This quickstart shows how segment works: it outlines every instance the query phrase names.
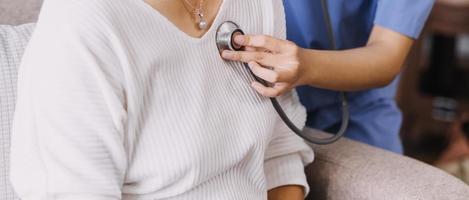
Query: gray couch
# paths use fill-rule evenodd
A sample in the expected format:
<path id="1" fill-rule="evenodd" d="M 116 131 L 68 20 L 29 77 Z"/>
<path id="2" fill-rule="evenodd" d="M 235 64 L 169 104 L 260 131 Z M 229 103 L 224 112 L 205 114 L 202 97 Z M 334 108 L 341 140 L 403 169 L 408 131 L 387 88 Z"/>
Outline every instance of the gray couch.
<path id="1" fill-rule="evenodd" d="M 427 200 L 469 200 L 469 187 L 460 181 L 435 168 L 415 160 L 378 149 L 346 139 L 342 140 L 334 144 L 326 146 L 320 146 L 312 145 L 316 153 L 316 161 L 306 169 L 311 187 L 310 199 L 323 200 L 412 200 L 416 199 Z M 34 23 L 20 26 L 0 26 L 0 200 L 12 200 L 16 198 L 8 180 L 8 170 L 10 129 L 16 93 L 16 76 L 18 64 L 25 46 L 34 28 Z M 16 25 L 35 21 L 40 5 L 40 0 L 0 0 L 0 24 L 7 24 Z M 326 134 L 313 130 L 307 130 L 319 134 Z"/>

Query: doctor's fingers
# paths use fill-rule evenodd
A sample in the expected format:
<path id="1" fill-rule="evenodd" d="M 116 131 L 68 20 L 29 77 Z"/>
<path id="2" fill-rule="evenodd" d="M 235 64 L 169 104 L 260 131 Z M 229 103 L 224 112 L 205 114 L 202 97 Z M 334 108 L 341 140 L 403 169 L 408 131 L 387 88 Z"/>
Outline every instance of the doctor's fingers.
<path id="1" fill-rule="evenodd" d="M 264 67 L 253 61 L 252 61 L 248 63 L 248 65 L 253 73 L 253 74 L 262 79 L 271 83 L 287 82 L 292 82 L 295 80 L 293 80 L 295 76 L 291 71 L 285 70 L 280 71 L 268 69 Z"/>
<path id="2" fill-rule="evenodd" d="M 290 85 L 286 83 L 277 83 L 272 87 L 267 87 L 256 81 L 253 81 L 251 85 L 257 92 L 263 96 L 270 97 L 277 97 L 283 95 L 283 94 L 291 89 Z"/>
<path id="3" fill-rule="evenodd" d="M 274 68 L 283 60 L 280 60 L 278 55 L 274 55 L 270 53 L 266 52 L 252 51 L 232 51 L 226 50 L 222 52 L 222 57 L 225 59 L 233 61 L 240 61 L 246 63 L 250 63 L 248 62 L 254 61 L 264 66 L 272 67 Z"/>
<path id="4" fill-rule="evenodd" d="M 271 53 L 271 51 L 264 48 L 248 46 L 245 46 L 244 49 L 244 51 L 253 52 L 262 52 Z"/>
<path id="5" fill-rule="evenodd" d="M 234 38 L 234 42 L 239 45 L 244 46 L 248 46 L 260 48 L 264 48 L 274 52 L 281 52 L 288 51 L 295 46 L 292 42 L 285 40 L 278 39 L 267 35 L 239 35 Z"/>

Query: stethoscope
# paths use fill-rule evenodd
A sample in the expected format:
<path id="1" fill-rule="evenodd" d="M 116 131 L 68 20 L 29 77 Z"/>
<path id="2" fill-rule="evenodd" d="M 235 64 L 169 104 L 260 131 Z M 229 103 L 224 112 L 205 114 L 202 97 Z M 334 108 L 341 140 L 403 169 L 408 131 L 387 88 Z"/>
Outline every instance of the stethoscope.
<path id="1" fill-rule="evenodd" d="M 276 98 L 270 98 L 272 104 L 275 109 L 281 118 L 288 127 L 295 133 L 306 141 L 315 144 L 329 144 L 335 142 L 343 137 L 348 125 L 349 120 L 349 116 L 348 101 L 344 92 L 341 92 L 342 104 L 341 102 L 342 112 L 342 122 L 341 126 L 339 130 L 335 135 L 328 138 L 318 138 L 308 134 L 294 125 L 294 124 L 285 113 L 281 106 Z M 233 42 L 233 38 L 238 35 L 243 35 L 245 34 L 237 24 L 231 21 L 226 21 L 219 25 L 216 35 L 216 45 L 220 53 L 225 50 L 238 51 L 244 50 L 242 46 L 237 45 Z M 322 8 L 324 13 L 329 39 L 330 44 L 334 50 L 336 48 L 336 44 L 332 29 L 331 21 L 329 13 L 328 8 L 327 0 L 322 0 Z M 244 63 L 245 68 L 250 71 L 255 80 L 264 85 L 264 86 L 268 86 L 268 82 L 254 75 L 246 63 Z"/>

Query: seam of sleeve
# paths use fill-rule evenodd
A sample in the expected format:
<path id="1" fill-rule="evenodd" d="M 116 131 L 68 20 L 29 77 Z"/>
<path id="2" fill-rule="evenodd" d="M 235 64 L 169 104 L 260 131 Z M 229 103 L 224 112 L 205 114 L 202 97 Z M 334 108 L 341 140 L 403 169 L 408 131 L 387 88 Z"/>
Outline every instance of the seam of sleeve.
<path id="1" fill-rule="evenodd" d="M 35 143 L 37 146 L 40 157 L 39 159 L 44 171 L 44 184 L 45 194 L 48 195 L 50 194 L 50 190 L 49 175 L 49 170 L 47 164 L 44 160 L 44 150 L 41 140 L 45 138 L 43 138 L 38 136 L 37 132 L 36 132 L 33 134 L 35 138 Z M 32 111 L 34 115 L 34 118 L 38 117 L 37 110 L 36 111 L 37 106 L 35 106 L 35 101 L 29 100 L 29 103 L 32 104 Z M 30 77 L 27 83 L 28 83 L 28 88 L 29 86 L 31 90 L 32 88 L 32 84 L 30 80 L 31 79 Z M 37 121 L 34 121 L 34 130 L 37 130 Z M 28 72 L 28 76 L 30 75 Z"/>

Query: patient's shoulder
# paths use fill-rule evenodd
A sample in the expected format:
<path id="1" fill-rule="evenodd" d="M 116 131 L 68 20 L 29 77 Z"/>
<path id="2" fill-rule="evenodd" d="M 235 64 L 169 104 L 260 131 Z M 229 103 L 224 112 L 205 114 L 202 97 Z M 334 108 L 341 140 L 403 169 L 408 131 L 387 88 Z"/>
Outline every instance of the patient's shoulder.
<path id="1" fill-rule="evenodd" d="M 37 46 L 39 50 L 45 46 L 49 49 L 53 47 L 63 50 L 73 45 L 73 47 L 82 47 L 86 48 L 90 51 L 97 52 L 103 52 L 120 48 L 114 41 L 118 32 L 116 28 L 121 23 L 117 17 L 120 11 L 119 6 L 125 6 L 125 4 L 133 0 L 45 0 L 37 23 L 33 34 L 30 41 L 29 46 Z"/>
<path id="2" fill-rule="evenodd" d="M 56 27 L 66 27 L 73 28 L 76 30 L 80 30 L 80 28 L 85 28 L 89 31 L 106 27 L 107 26 L 114 26 L 122 9 L 128 6 L 131 2 L 131 0 L 46 0 L 43 5 L 38 22 L 39 25 L 47 23 Z"/>

